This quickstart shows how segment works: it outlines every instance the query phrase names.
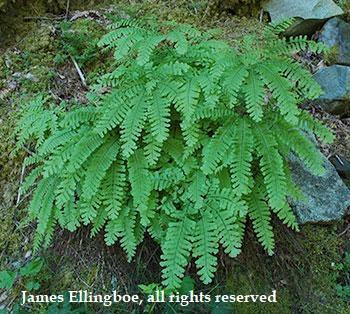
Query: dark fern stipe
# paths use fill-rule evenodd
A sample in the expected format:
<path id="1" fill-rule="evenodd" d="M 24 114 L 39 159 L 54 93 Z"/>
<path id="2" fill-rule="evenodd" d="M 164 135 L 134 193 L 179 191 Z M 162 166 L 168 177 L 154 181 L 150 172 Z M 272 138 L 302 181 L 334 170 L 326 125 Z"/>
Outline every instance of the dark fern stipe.
<path id="1" fill-rule="evenodd" d="M 95 235 L 103 229 L 106 243 L 111 245 L 119 241 L 130 262 L 146 231 L 161 245 L 163 285 L 170 289 L 177 289 L 192 255 L 201 279 L 206 284 L 211 282 L 217 267 L 217 255 L 220 245 L 229 256 L 234 257 L 240 253 L 247 219 L 251 220 L 258 239 L 270 255 L 274 249 L 274 238 L 270 215 L 275 215 L 292 229 L 298 230 L 296 218 L 287 202 L 287 198 L 300 198 L 301 194 L 297 186 L 293 183 L 288 165 L 288 156 L 292 153 L 299 157 L 314 174 L 322 174 L 323 169 L 321 155 L 315 145 L 305 134 L 310 132 L 325 142 L 332 142 L 332 134 L 308 113 L 298 107 L 301 102 L 318 97 L 322 92 L 308 71 L 291 57 L 300 50 L 321 51 L 324 47 L 303 37 L 284 39 L 279 35 L 291 22 L 268 26 L 263 41 L 248 35 L 239 50 L 235 50 L 223 41 L 217 40 L 213 31 L 202 32 L 189 25 L 170 22 L 161 24 L 134 20 L 122 20 L 111 25 L 110 30 L 99 42 L 100 48 L 114 51 L 115 69 L 101 77 L 88 94 L 89 105 L 68 110 L 47 109 L 48 99 L 40 95 L 27 105 L 18 126 L 18 148 L 30 140 L 36 143 L 36 153 L 26 159 L 26 165 L 33 166 L 22 187 L 23 192 L 33 189 L 34 193 L 28 209 L 31 219 L 38 221 L 34 246 L 36 250 L 50 243 L 56 225 L 74 232 L 82 224 L 91 226 L 91 236 Z"/>

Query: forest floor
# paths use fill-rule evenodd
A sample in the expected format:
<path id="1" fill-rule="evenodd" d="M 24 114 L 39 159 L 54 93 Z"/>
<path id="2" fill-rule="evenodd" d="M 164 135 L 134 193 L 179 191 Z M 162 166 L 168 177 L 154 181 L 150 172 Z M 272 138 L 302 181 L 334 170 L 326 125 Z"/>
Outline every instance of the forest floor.
<path id="1" fill-rule="evenodd" d="M 38 93 L 48 93 L 58 102 L 75 99 L 84 103 L 87 89 L 78 74 L 71 57 L 77 62 L 84 73 L 88 85 L 98 77 L 109 64 L 94 49 L 94 44 L 104 32 L 106 20 L 110 15 L 125 16 L 154 16 L 159 19 L 187 22 L 202 28 L 220 27 L 223 31 L 222 36 L 233 45 L 239 45 L 242 35 L 261 32 L 265 20 L 260 21 L 259 16 L 239 17 L 226 12 L 216 12 L 203 1 L 194 4 L 190 1 L 153 1 L 143 4 L 109 0 L 86 6 L 81 5 L 76 8 L 54 8 L 50 14 L 45 7 L 23 7 L 17 17 L 8 14 L 7 27 L 1 29 L 8 34 L 0 51 L 0 213 L 2 220 L 0 231 L 0 271 L 5 269 L 16 270 L 33 258 L 31 243 L 35 225 L 26 220 L 25 208 L 30 196 L 19 194 L 19 185 L 28 169 L 23 168 L 23 161 L 30 151 L 13 154 L 15 147 L 14 131 L 20 106 Z M 250 294 L 269 293 L 276 288 L 278 295 L 278 303 L 262 305 L 251 303 L 229 306 L 220 304 L 213 307 L 188 308 L 192 312 L 237 313 L 348 313 L 349 303 L 339 290 L 339 286 L 344 282 L 343 273 L 345 253 L 350 251 L 350 222 L 346 219 L 330 225 L 305 225 L 299 233 L 292 232 L 277 221 L 274 225 L 276 240 L 275 256 L 270 257 L 260 248 L 249 224 L 247 228 L 245 246 L 241 255 L 235 259 L 230 259 L 220 254 L 219 270 L 213 283 L 208 286 L 201 285 L 195 274 L 194 267 L 189 267 L 186 273 L 194 279 L 194 289 L 213 294 Z M 37 293 L 46 294 L 51 292 L 62 293 L 69 290 L 92 290 L 102 292 L 116 290 L 122 293 L 141 293 L 137 285 L 160 282 L 160 249 L 150 238 L 143 242 L 131 264 L 127 263 L 124 253 L 118 246 L 106 247 L 102 235 L 90 240 L 88 228 L 82 228 L 74 233 L 57 230 L 52 246 L 38 255 L 44 264 L 34 280 L 41 285 Z M 311 111 L 329 125 L 338 137 L 332 146 L 322 147 L 325 154 L 339 153 L 350 159 L 350 121 L 325 114 L 318 108 L 311 107 Z M 13 290 L 0 292 L 0 306 L 12 307 L 18 304 L 20 292 L 27 283 L 25 278 L 18 277 Z M 27 306 L 25 311 L 46 312 L 47 306 Z M 81 311 L 103 312 L 102 307 L 82 308 Z M 131 307 L 112 308 L 117 312 L 131 312 Z"/>

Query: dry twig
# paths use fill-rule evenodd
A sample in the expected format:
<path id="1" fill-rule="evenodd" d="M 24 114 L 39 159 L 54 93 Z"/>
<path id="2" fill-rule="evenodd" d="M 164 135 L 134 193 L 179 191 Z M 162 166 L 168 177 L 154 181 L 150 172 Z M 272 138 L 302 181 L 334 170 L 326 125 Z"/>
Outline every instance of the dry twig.
<path id="1" fill-rule="evenodd" d="M 65 19 L 65 16 L 48 17 L 46 16 L 28 16 L 23 18 L 25 20 L 60 20 Z"/>
<path id="2" fill-rule="evenodd" d="M 74 58 L 75 57 L 71 56 L 72 61 L 76 69 L 82 83 L 84 87 L 87 87 L 86 80 L 78 64 Z"/>
<path id="3" fill-rule="evenodd" d="M 20 183 L 18 191 L 17 200 L 16 199 L 16 204 L 17 206 L 20 202 L 21 196 L 21 188 L 23 181 L 25 170 L 26 167 L 24 162 L 23 164 L 20 177 Z"/>
<path id="4" fill-rule="evenodd" d="M 70 0 L 67 0 L 66 7 L 65 20 L 69 19 L 68 18 L 70 5 Z"/>

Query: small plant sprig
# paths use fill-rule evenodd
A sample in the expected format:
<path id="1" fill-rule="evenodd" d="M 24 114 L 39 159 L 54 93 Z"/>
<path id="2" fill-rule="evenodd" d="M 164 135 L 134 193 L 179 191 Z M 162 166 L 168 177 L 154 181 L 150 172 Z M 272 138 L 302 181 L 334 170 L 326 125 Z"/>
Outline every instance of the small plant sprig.
<path id="1" fill-rule="evenodd" d="M 4 270 L 0 271 L 0 289 L 5 289 L 10 290 L 14 285 L 17 279 L 21 286 L 25 289 L 29 291 L 34 291 L 40 289 L 40 283 L 37 278 L 38 274 L 39 274 L 43 267 L 43 262 L 39 257 L 29 262 L 23 266 L 17 271 Z"/>
<path id="2" fill-rule="evenodd" d="M 319 53 L 324 47 L 303 37 L 284 39 L 279 35 L 291 22 L 266 27 L 264 41 L 248 35 L 239 50 L 235 50 L 225 42 L 214 38 L 212 31 L 202 32 L 189 25 L 122 20 L 110 25 L 110 32 L 99 41 L 99 47 L 114 51 L 115 70 L 102 76 L 89 94 L 90 104 L 65 113 L 46 108 L 44 99 L 40 97 L 29 103 L 18 126 L 20 145 L 31 139 L 37 139 L 36 153 L 25 161 L 27 165 L 36 165 L 22 186 L 24 192 L 34 185 L 35 191 L 28 209 L 30 216 L 38 222 L 34 248 L 50 244 L 56 224 L 73 232 L 82 224 L 91 226 L 92 237 L 104 228 L 106 244 L 111 245 L 119 241 L 130 262 L 146 231 L 162 246 L 163 285 L 171 290 L 178 289 L 192 255 L 195 261 L 199 277 L 206 284 L 211 282 L 216 271 L 219 246 L 232 258 L 240 254 L 247 219 L 251 220 L 259 241 L 269 254 L 273 253 L 275 243 L 270 216 L 275 215 L 289 227 L 298 231 L 297 221 L 286 198 L 299 198 L 301 193 L 293 182 L 288 164 L 288 158 L 292 152 L 315 174 L 321 174 L 323 170 L 321 154 L 304 132 L 310 132 L 327 142 L 332 142 L 332 133 L 297 105 L 303 101 L 317 98 L 322 92 L 310 73 L 292 58 L 297 51 L 308 49 Z"/>

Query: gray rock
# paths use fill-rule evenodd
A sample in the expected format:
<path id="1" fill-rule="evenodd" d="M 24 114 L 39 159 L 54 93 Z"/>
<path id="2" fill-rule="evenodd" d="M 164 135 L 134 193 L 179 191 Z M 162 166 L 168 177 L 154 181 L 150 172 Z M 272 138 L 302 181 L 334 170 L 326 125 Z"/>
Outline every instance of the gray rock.
<path id="1" fill-rule="evenodd" d="M 329 158 L 330 161 L 333 165 L 338 173 L 343 179 L 350 180 L 350 162 L 343 156 L 336 154 Z"/>
<path id="2" fill-rule="evenodd" d="M 292 0 L 294 1 L 286 0 L 268 0 L 263 5 L 264 10 L 270 13 L 272 22 L 279 22 L 292 17 L 298 18 L 295 24 L 287 31 L 287 35 L 300 35 L 311 34 L 319 28 L 329 18 L 343 14 L 343 10 L 331 0 Z"/>
<path id="3" fill-rule="evenodd" d="M 350 111 L 350 66 L 334 65 L 333 66 L 321 68 L 314 75 L 315 80 L 320 84 L 324 92 L 324 94 L 316 102 L 326 111 L 330 113 L 345 116 L 349 115 Z"/>
<path id="4" fill-rule="evenodd" d="M 324 164 L 326 171 L 324 175 L 320 176 L 315 176 L 308 171 L 300 160 L 296 157 L 292 156 L 290 160 L 290 164 L 292 172 L 292 176 L 294 181 L 301 189 L 306 199 L 302 201 L 292 201 L 291 205 L 297 216 L 299 221 L 301 224 L 310 223 L 325 223 L 340 220 L 346 213 L 350 204 L 350 191 L 341 179 L 331 163 L 324 157 Z"/>
<path id="5" fill-rule="evenodd" d="M 331 58 L 334 59 L 334 63 L 346 65 L 350 65 L 350 24 L 345 22 L 341 19 L 336 17 L 329 20 L 324 26 L 320 34 L 319 40 L 327 46 L 331 48 Z"/>

